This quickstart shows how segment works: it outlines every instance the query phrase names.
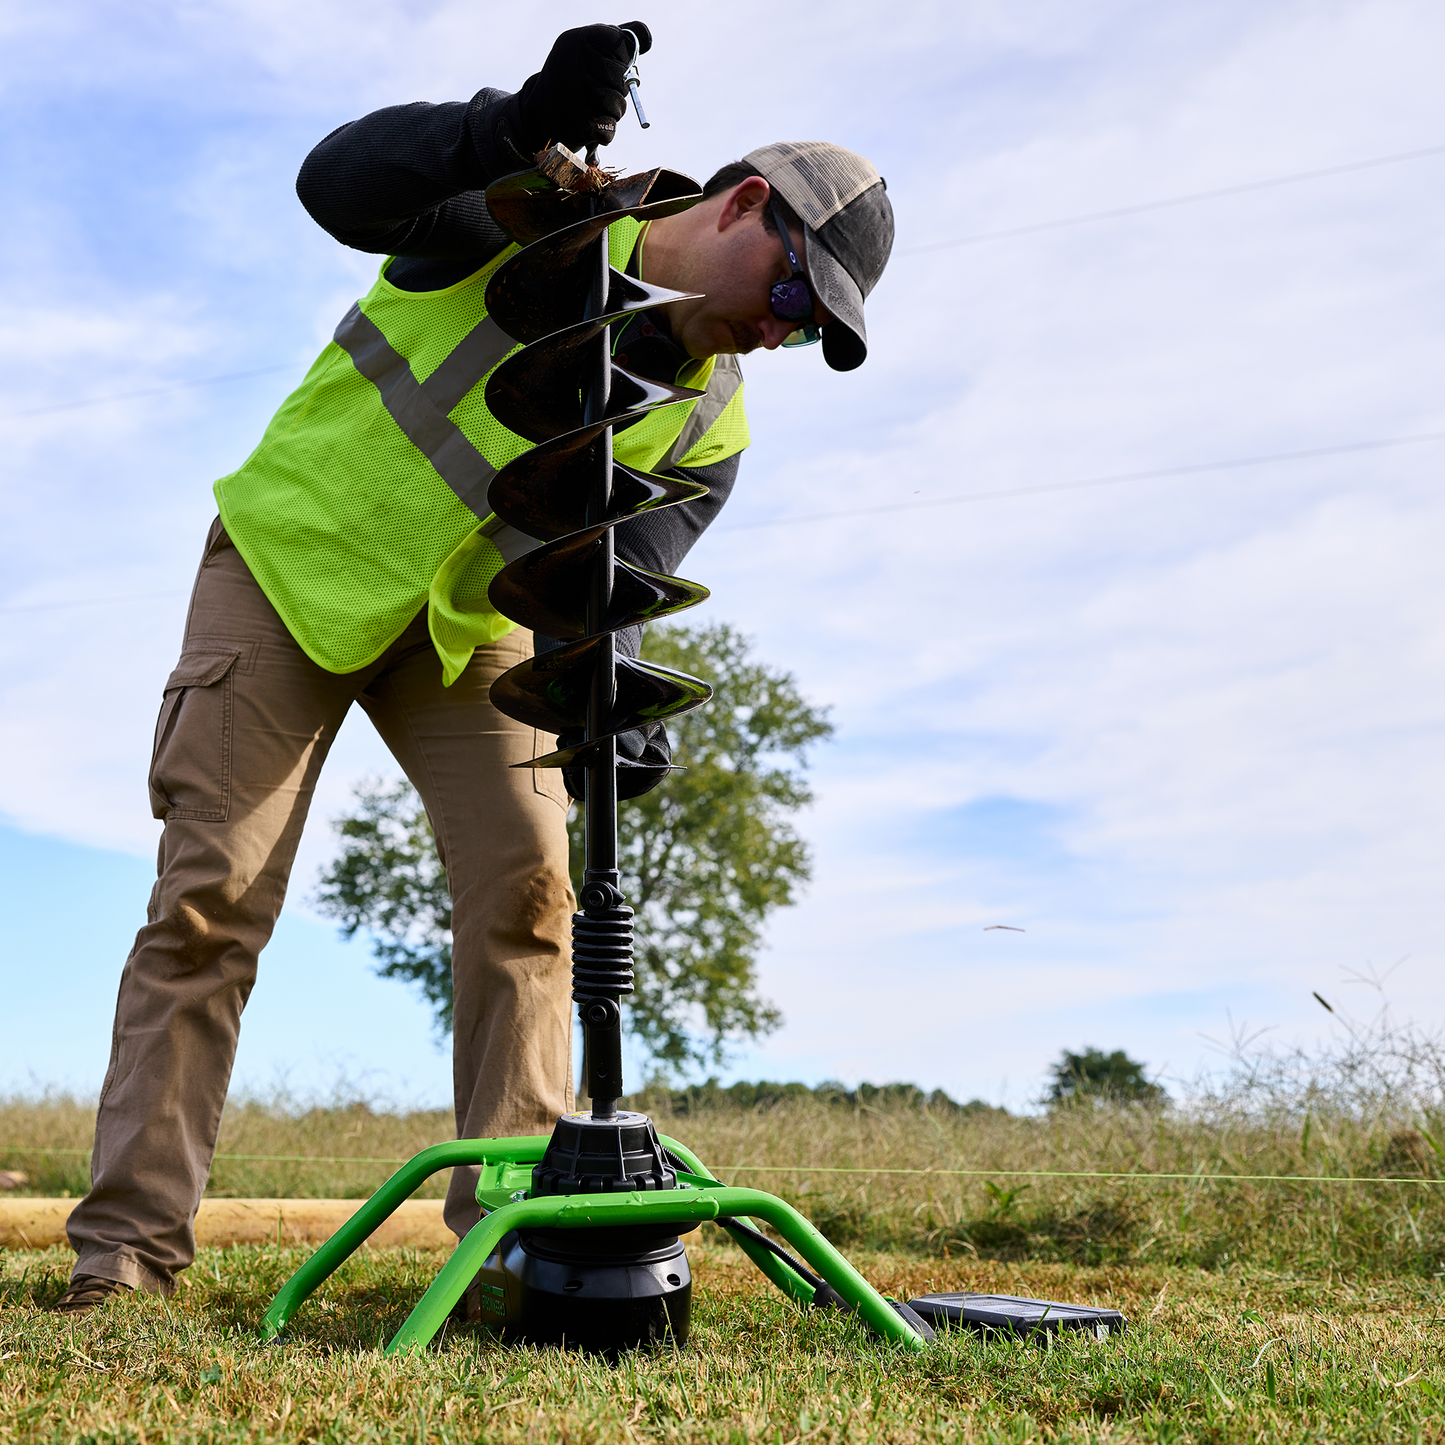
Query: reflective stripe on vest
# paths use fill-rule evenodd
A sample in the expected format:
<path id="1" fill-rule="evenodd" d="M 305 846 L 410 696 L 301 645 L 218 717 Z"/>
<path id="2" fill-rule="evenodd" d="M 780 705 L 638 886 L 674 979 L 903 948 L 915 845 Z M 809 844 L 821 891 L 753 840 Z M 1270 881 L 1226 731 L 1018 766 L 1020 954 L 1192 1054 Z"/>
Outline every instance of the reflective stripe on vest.
<path id="1" fill-rule="evenodd" d="M 479 321 L 423 384 L 417 382 L 409 364 L 357 304 L 350 309 L 334 332 L 334 340 L 349 356 L 357 370 L 377 387 L 387 412 L 457 496 L 477 517 L 487 516 L 486 490 L 497 472 L 448 415 L 472 389 L 517 344 L 488 316 Z"/>
<path id="2" fill-rule="evenodd" d="M 516 344 L 489 316 L 480 321 L 424 383 L 417 382 L 408 363 L 357 304 L 348 311 L 334 332 L 334 340 L 350 357 L 357 370 L 377 387 L 387 412 L 457 496 L 476 515 L 487 518 L 480 529 L 508 564 L 544 543 L 522 532 L 487 513 L 487 490 L 497 471 L 446 415 Z M 707 434 L 742 385 L 742 372 L 735 356 L 718 356 L 706 393 L 695 405 L 676 441 L 653 470 L 668 471 Z"/>

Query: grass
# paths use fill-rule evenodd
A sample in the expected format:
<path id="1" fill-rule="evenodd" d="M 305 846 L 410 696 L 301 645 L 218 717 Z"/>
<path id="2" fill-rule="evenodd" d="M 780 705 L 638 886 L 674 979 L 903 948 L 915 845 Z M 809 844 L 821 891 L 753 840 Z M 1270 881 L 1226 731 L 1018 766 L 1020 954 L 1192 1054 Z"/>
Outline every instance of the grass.
<path id="1" fill-rule="evenodd" d="M 305 1255 L 291 1248 L 203 1250 L 176 1299 L 129 1298 L 73 1322 L 37 1310 L 62 1290 L 69 1258 L 60 1250 L 0 1257 L 0 1440 L 132 1441 L 155 1445 L 195 1441 L 685 1441 L 689 1442 L 1139 1440 L 1423 1441 L 1445 1439 L 1439 1284 L 1418 1278 L 1334 1284 L 1237 1266 L 1212 1272 L 1173 1266 L 1081 1266 L 862 1254 L 857 1261 L 881 1287 L 904 1297 L 928 1288 L 969 1288 L 1058 1296 L 1121 1307 L 1132 1317 L 1129 1334 L 1103 1341 L 1074 1336 L 1050 1347 L 952 1335 L 924 1358 L 908 1357 L 862 1333 L 845 1317 L 802 1312 L 762 1286 L 750 1265 L 709 1229 L 691 1250 L 696 1278 L 694 1335 L 686 1349 L 627 1357 L 618 1368 L 554 1351 L 504 1347 L 471 1330 L 450 1330 L 422 1359 L 384 1360 L 377 1349 L 442 1261 L 421 1251 L 383 1250 L 357 1257 L 297 1319 L 284 1348 L 259 1346 L 253 1332 L 268 1298 Z"/>
<path id="2" fill-rule="evenodd" d="M 506 1346 L 474 1330 L 450 1328 L 422 1359 L 386 1360 L 379 1353 L 444 1258 L 412 1249 L 360 1253 L 298 1314 L 284 1348 L 256 1343 L 261 1312 L 306 1251 L 279 1247 L 204 1250 L 174 1300 L 129 1297 L 77 1321 L 42 1312 L 63 1289 L 71 1258 L 64 1250 L 0 1252 L 0 1441 L 324 1441 L 819 1442 L 848 1441 L 1445 1441 L 1445 1219 L 1438 1058 L 1403 1081 L 1379 1050 L 1363 1073 L 1349 1050 L 1327 1067 L 1261 1064 L 1176 1109 L 1076 1108 L 1033 1117 L 945 1107 L 903 1094 L 839 1102 L 795 1094 L 758 1109 L 663 1094 L 647 1101 L 665 1131 L 684 1139 L 724 1176 L 764 1186 L 800 1205 L 882 1289 L 903 1298 L 932 1289 L 973 1288 L 1121 1307 L 1132 1321 L 1127 1336 L 1038 1344 L 952 1335 L 918 1359 L 874 1340 L 845 1317 L 802 1312 L 771 1290 L 729 1242 L 708 1225 L 689 1243 L 695 1278 L 693 1340 L 682 1350 L 632 1355 L 615 1370 L 596 1360 Z M 283 1100 L 242 1102 L 226 1113 L 223 1154 L 400 1158 L 449 1133 L 444 1114 L 388 1113 L 357 1102 L 301 1109 Z M 27 1169 L 36 1194 L 85 1189 L 84 1158 L 24 1152 L 87 1146 L 89 1106 L 51 1096 L 0 1102 L 1 1167 Z M 221 1158 L 211 1190 L 230 1195 L 365 1195 L 390 1171 L 386 1164 L 321 1164 Z M 1240 1174 L 1288 1175 L 1295 1183 L 1228 1180 Z"/>
<path id="3" fill-rule="evenodd" d="M 320 1156 L 404 1160 L 428 1145 L 453 1136 L 455 1127 L 449 1110 L 393 1112 L 353 1099 L 326 1105 L 299 1105 L 282 1095 L 269 1100 L 245 1099 L 227 1104 L 208 1193 L 220 1197 L 362 1198 L 370 1194 L 392 1171 L 387 1164 L 336 1165 L 293 1162 Z M 0 1169 L 24 1170 L 30 1181 L 23 1193 L 49 1197 L 80 1197 L 89 1187 L 88 1155 L 95 1119 L 95 1103 L 58 1093 L 33 1097 L 0 1098 Z M 444 1179 L 422 1190 L 423 1197 L 443 1197 Z M 254 1158 L 228 1159 L 226 1155 L 281 1156 L 283 1163 Z M 28 1150 L 77 1151 L 57 1154 L 33 1153 Z"/>

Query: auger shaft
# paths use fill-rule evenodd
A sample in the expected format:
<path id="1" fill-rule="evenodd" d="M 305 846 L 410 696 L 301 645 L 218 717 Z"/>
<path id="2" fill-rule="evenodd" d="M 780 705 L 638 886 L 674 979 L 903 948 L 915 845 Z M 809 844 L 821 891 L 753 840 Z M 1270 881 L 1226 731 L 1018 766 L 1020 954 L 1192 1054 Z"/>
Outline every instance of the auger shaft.
<path id="1" fill-rule="evenodd" d="M 605 628 L 613 588 L 614 544 L 611 527 L 598 539 L 586 609 L 587 634 L 603 633 L 587 706 L 587 739 L 605 735 L 615 696 L 615 639 Z M 614 740 L 609 739 L 586 769 L 586 802 L 585 879 L 617 886 L 619 880 L 616 851 L 617 799 Z M 610 393 L 610 327 L 606 327 L 592 344 L 593 352 L 583 386 L 583 425 L 595 424 L 605 416 Z M 598 526 L 609 517 L 612 487 L 612 453 L 610 429 L 599 436 L 588 485 L 586 522 Z M 605 314 L 610 271 L 607 232 L 597 239 L 595 272 L 586 302 L 585 321 Z"/>
<path id="2" fill-rule="evenodd" d="M 266 1334 L 274 1338 L 297 1306 L 425 1176 L 440 1168 L 480 1163 L 483 1215 L 391 1344 L 389 1353 L 423 1347 L 473 1283 L 484 1315 L 517 1340 L 616 1353 L 652 1342 L 687 1343 L 693 1284 L 680 1234 L 706 1218 L 727 1225 L 766 1274 L 800 1302 L 821 1303 L 821 1286 L 887 1337 L 921 1349 L 926 1326 L 911 1327 L 793 1209 L 771 1196 L 720 1186 L 681 1144 L 660 1138 L 647 1115 L 617 1108 L 622 1095 L 621 999 L 633 991 L 632 915 L 619 888 L 618 802 L 646 788 L 618 785 L 618 738 L 704 705 L 712 690 L 700 679 L 617 652 L 619 630 L 671 616 L 706 599 L 707 589 L 618 558 L 613 529 L 634 517 L 704 496 L 707 488 L 672 471 L 652 472 L 670 452 L 663 427 L 625 437 L 616 462 L 611 429 L 706 394 L 686 386 L 641 377 L 611 362 L 610 324 L 642 311 L 697 298 L 610 269 L 607 228 L 679 214 L 702 198 L 696 181 L 662 169 L 619 179 L 555 145 L 537 157 L 537 167 L 495 181 L 487 190 L 487 210 L 520 248 L 491 274 L 485 293 L 487 319 L 522 346 L 489 373 L 484 397 L 494 419 L 535 446 L 509 460 L 491 480 L 482 532 L 508 561 L 489 583 L 488 598 L 496 612 L 554 642 L 492 682 L 491 701 L 506 715 L 559 738 L 555 751 L 512 766 L 581 770 L 586 811 L 584 878 L 572 924 L 572 993 L 584 1031 L 586 1088 L 593 1108 L 562 1115 L 549 1138 L 458 1141 L 426 1151 L 409 1164 L 285 1286 L 266 1314 Z M 822 1280 L 746 1223 L 745 1215 L 772 1224 Z"/>
<path id="3" fill-rule="evenodd" d="M 623 1091 L 620 998 L 632 989 L 631 929 L 618 927 L 624 920 L 617 851 L 618 796 L 616 739 L 608 736 L 585 769 L 585 862 L 581 917 L 574 920 L 574 944 L 584 943 L 583 951 L 574 947 L 573 992 L 583 1029 L 586 1085 L 595 1118 L 614 1118 Z M 607 735 L 616 695 L 616 637 L 606 629 L 614 578 L 614 533 L 609 526 L 597 541 L 586 610 L 587 633 L 602 633 L 588 699 L 586 733 L 588 741 Z M 583 389 L 583 425 L 600 422 L 606 414 L 611 389 L 610 325 L 596 338 Z M 606 429 L 600 437 L 588 486 L 587 523 L 599 526 L 610 514 L 612 485 L 611 431 Z M 606 231 L 596 240 L 596 259 L 584 319 L 591 320 L 605 314 L 610 278 L 610 256 Z M 604 930 L 612 978 L 610 988 L 586 968 L 585 939 Z"/>

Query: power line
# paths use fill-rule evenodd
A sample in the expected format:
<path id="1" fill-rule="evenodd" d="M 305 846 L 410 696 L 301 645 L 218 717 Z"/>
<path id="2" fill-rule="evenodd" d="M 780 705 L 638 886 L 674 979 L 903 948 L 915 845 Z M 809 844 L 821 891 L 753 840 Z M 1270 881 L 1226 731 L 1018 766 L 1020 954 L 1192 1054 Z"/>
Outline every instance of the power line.
<path id="1" fill-rule="evenodd" d="M 1147 1183 L 1156 1181 L 1181 1182 L 1196 1184 L 1257 1182 L 1340 1185 L 1445 1185 L 1445 1180 L 1422 1176 L 1323 1176 L 1260 1174 L 1216 1174 L 1196 1172 L 1062 1170 L 957 1168 L 931 1167 L 914 1168 L 788 1165 L 769 1166 L 745 1163 L 712 1165 L 717 1172 L 756 1172 L 804 1174 L 884 1175 L 1085 1179 Z M 402 1164 L 406 1159 L 371 1156 L 281 1156 L 216 1153 L 215 1161 L 268 1162 L 310 1164 Z M 91 1149 L 45 1148 L 7 1144 L 0 1146 L 0 1155 L 21 1154 L 54 1157 L 85 1157 Z"/>
<path id="2" fill-rule="evenodd" d="M 204 386 L 248 379 L 295 368 L 295 363 L 284 363 L 251 370 L 208 377 L 188 379 L 129 392 L 62 402 L 0 416 L 0 422 L 29 418 L 64 411 L 144 398 Z"/>
<path id="3" fill-rule="evenodd" d="M 1020 236 L 1197 203 L 1445 154 L 1445 146 L 1433 146 L 1416 150 L 1153 201 L 1020 226 L 974 234 L 907 248 L 898 252 L 900 256 L 916 255 L 989 241 Z M 295 363 L 285 363 L 234 373 L 185 380 L 123 393 L 52 404 L 0 416 L 0 422 L 31 418 L 58 412 L 145 398 L 203 386 L 232 382 L 292 369 Z"/>
<path id="4" fill-rule="evenodd" d="M 711 529 L 716 533 L 803 524 L 1072 491 L 1136 481 L 1185 476 L 1445 441 L 1445 430 L 1411 435 L 1138 471 L 1108 474 L 1068 481 L 838 511 L 739 523 Z M 84 606 L 97 606 L 183 595 L 186 589 L 171 589 L 166 591 L 82 599 L 0 608 L 1 615 Z"/>
<path id="5" fill-rule="evenodd" d="M 848 510 L 739 523 L 714 529 L 723 532 L 818 522 L 1086 489 L 1101 486 L 1282 463 L 1445 440 L 1445 430 L 1427 433 L 1170 467 L 1104 475 L 1068 481 L 992 491 L 961 494 L 915 502 L 903 502 Z"/>
<path id="6" fill-rule="evenodd" d="M 1177 207 L 1379 167 L 1445 154 L 1445 146 L 1435 146 L 1367 160 L 1281 176 L 1268 179 L 1026 225 L 979 233 L 909 248 L 898 253 L 902 256 L 919 254 L 994 240 L 1021 236 L 1163 209 Z"/>

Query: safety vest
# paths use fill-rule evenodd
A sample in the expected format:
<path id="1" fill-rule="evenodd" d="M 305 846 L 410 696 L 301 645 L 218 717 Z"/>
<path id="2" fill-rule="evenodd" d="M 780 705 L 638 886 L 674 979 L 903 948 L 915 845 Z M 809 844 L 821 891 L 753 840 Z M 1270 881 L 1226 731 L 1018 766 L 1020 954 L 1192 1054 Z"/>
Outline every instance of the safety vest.
<path id="1" fill-rule="evenodd" d="M 215 495 L 229 535 L 297 642 L 319 666 L 340 674 L 360 669 L 381 656 L 427 602 L 429 631 L 449 686 L 462 672 L 476 647 L 505 635 L 517 625 L 490 607 L 486 589 L 506 560 L 490 534 L 497 524 L 486 504 L 487 487 L 498 470 L 533 445 L 495 420 L 483 399 L 487 375 L 518 346 L 487 317 L 484 291 L 495 268 L 519 249 L 513 244 L 464 281 L 436 292 L 406 292 L 387 282 L 388 257 L 371 291 L 349 311 L 299 387 L 283 403 L 247 462 L 215 484 Z M 614 436 L 614 457 L 640 470 L 709 465 L 741 451 L 749 442 L 739 365 L 729 355 L 689 364 L 676 381 L 706 393 L 699 399 L 660 409 Z M 612 265 L 624 267 L 640 232 L 639 222 L 625 217 L 608 228 Z"/>

